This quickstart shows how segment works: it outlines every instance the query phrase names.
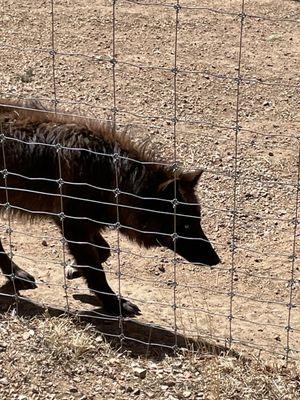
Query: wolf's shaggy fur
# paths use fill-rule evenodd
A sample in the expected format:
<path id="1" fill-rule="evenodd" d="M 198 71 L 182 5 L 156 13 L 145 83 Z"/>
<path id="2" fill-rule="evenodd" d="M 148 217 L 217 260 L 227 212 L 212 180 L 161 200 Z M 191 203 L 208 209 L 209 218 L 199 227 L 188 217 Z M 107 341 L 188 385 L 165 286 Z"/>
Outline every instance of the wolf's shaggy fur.
<path id="1" fill-rule="evenodd" d="M 47 110 L 35 102 L 17 102 L 0 100 L 0 163 L 2 172 L 0 192 L 0 201 L 4 209 L 19 216 L 42 217 L 52 218 L 62 230 L 78 266 L 87 281 L 89 288 L 97 293 L 108 311 L 132 315 L 138 313 L 138 308 L 124 299 L 120 301 L 109 286 L 101 265 L 110 255 L 109 245 L 100 234 L 107 226 L 118 223 L 120 231 L 139 244 L 148 247 L 161 245 L 174 249 L 174 218 L 172 200 L 176 197 L 179 202 L 176 208 L 178 214 L 175 232 L 183 237 L 176 240 L 176 251 L 188 260 L 213 265 L 220 261 L 200 227 L 200 211 L 194 191 L 194 187 L 201 175 L 200 171 L 188 173 L 177 171 L 175 178 L 173 171 L 158 159 L 149 147 L 134 144 L 128 135 L 118 135 L 108 124 L 101 124 L 95 120 Z M 5 274 L 13 280 L 15 276 L 18 287 L 23 289 L 34 286 L 34 278 L 10 262 L 1 245 L 0 266 Z M 190 239 L 201 239 L 201 246 L 195 246 Z M 82 266 L 93 266 L 92 270 Z"/>

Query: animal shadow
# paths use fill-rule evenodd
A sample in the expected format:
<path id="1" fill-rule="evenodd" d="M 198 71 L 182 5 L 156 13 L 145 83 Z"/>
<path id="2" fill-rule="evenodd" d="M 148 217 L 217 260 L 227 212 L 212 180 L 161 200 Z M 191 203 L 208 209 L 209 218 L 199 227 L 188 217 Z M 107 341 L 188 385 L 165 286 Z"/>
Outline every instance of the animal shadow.
<path id="1" fill-rule="evenodd" d="M 164 358 L 165 354 L 171 356 L 176 354 L 175 348 L 185 349 L 195 351 L 200 355 L 229 355 L 234 357 L 241 358 L 240 355 L 233 350 L 229 350 L 224 346 L 214 344 L 202 339 L 193 339 L 180 334 L 175 334 L 171 331 L 156 325 L 127 318 L 121 320 L 118 317 L 107 314 L 98 306 L 91 310 L 77 312 L 72 310 L 68 310 L 51 305 L 44 305 L 36 302 L 31 298 L 19 295 L 17 301 L 11 283 L 8 282 L 0 288 L 0 314 L 5 315 L 5 313 L 14 311 L 18 316 L 29 319 L 33 317 L 45 317 L 45 315 L 52 317 L 69 316 L 76 321 L 83 324 L 89 323 L 104 336 L 106 341 L 113 348 L 128 352 L 132 357 L 143 357 L 152 358 L 158 360 Z M 98 301 L 92 295 L 78 294 L 73 297 L 84 303 L 96 305 Z"/>

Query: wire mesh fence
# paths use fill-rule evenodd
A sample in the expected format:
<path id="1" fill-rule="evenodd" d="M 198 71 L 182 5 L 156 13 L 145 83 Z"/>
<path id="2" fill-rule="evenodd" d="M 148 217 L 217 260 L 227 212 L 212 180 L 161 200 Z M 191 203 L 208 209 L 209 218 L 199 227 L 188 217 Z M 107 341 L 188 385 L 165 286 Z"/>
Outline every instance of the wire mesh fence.
<path id="1" fill-rule="evenodd" d="M 297 56 L 299 19 L 295 2 L 264 4 L 243 0 L 221 3 L 182 1 L 168 2 L 122 0 L 74 3 L 71 11 L 67 3 L 53 0 L 18 4 L 9 0 L 2 0 L 0 52 L 1 102 L 0 107 L 2 167 L 1 204 L 3 211 L 1 257 L 2 277 L 11 280 L 12 292 L 1 291 L 1 298 L 14 300 L 15 310 L 29 298 L 32 304 L 51 304 L 68 313 L 76 313 L 103 321 L 117 321 L 117 328 L 105 333 L 119 339 L 177 350 L 184 338 L 217 343 L 229 348 L 245 349 L 289 360 L 299 360 L 300 343 L 298 242 L 300 155 L 297 97 L 299 86 Z M 135 333 L 128 329 L 128 320 L 141 310 Z M 194 188 L 199 179 L 197 194 L 202 204 L 201 216 Z M 38 222 L 31 227 L 23 220 L 35 218 Z M 167 341 L 160 340 L 165 331 L 172 334 Z M 28 269 L 30 275 L 18 269 L 17 264 Z M 200 220 L 209 238 L 200 230 Z M 104 310 L 98 305 L 96 297 L 103 302 Z M 87 285 L 96 296 L 88 296 Z M 142 251 L 138 243 L 150 248 Z M 214 249 L 222 259 L 219 264 Z"/>

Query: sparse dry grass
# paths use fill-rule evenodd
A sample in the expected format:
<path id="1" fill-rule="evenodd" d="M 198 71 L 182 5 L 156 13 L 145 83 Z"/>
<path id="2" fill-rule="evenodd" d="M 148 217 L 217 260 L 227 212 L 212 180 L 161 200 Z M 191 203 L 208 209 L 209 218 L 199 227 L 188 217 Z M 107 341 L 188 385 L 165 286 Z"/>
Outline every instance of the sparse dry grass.
<path id="1" fill-rule="evenodd" d="M 0 362 L 2 367 L 0 373 L 0 399 L 36 400 L 41 399 L 87 400 L 92 399 L 127 399 L 132 398 L 149 399 L 195 399 L 199 400 L 230 399 L 259 399 L 270 400 L 299 399 L 300 391 L 299 374 L 291 367 L 287 370 L 266 366 L 255 360 L 247 362 L 232 358 L 198 354 L 183 350 L 175 357 L 166 356 L 162 361 L 143 358 L 136 358 L 129 354 L 112 348 L 92 325 L 81 325 L 68 318 L 36 318 L 28 320 L 4 315 L 0 323 Z"/>

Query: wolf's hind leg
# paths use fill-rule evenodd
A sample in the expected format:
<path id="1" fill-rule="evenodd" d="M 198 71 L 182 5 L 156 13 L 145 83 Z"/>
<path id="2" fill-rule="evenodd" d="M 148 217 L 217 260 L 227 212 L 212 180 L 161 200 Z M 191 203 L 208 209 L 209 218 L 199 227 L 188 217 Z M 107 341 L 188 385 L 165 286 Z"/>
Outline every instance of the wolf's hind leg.
<path id="1" fill-rule="evenodd" d="M 99 235 L 95 241 L 96 233 L 93 225 L 85 224 L 79 221 L 65 221 L 64 228 L 65 237 L 68 242 L 68 246 L 71 253 L 75 259 L 78 269 L 86 281 L 89 288 L 99 299 L 102 303 L 105 310 L 110 313 L 116 315 L 120 315 L 133 317 L 140 314 L 139 308 L 126 299 L 119 298 L 109 285 L 106 278 L 105 273 L 102 267 L 102 262 L 108 258 L 109 254 L 109 250 L 108 245 L 104 239 Z M 99 249 L 99 242 L 104 243 L 100 246 L 104 247 L 105 253 L 100 254 Z"/>

